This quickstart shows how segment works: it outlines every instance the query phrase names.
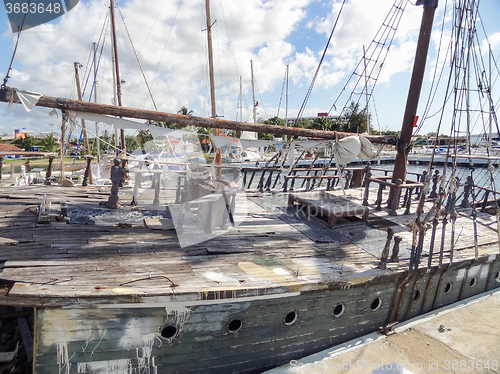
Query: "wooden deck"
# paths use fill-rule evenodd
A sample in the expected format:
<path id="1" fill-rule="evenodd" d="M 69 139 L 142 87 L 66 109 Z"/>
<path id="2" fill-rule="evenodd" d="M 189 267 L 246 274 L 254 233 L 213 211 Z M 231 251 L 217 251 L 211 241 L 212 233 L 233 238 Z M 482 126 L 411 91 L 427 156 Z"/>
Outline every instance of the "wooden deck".
<path id="1" fill-rule="evenodd" d="M 3 188 L 0 192 L 0 277 L 9 297 L 1 299 L 3 303 L 26 305 L 64 305 L 78 302 L 78 298 L 88 298 L 153 296 L 168 295 L 187 300 L 226 298 L 318 289 L 333 281 L 348 284 L 358 283 L 377 275 L 408 270 L 409 247 L 414 239 L 406 224 L 413 219 L 411 215 L 388 216 L 388 210 L 375 211 L 375 201 L 369 200 L 370 215 L 366 223 L 358 218 L 341 219 L 333 229 L 316 217 L 300 217 L 300 213 L 287 208 L 287 194 L 260 195 L 248 193 L 248 214 L 245 221 L 222 235 L 196 245 L 180 248 L 175 231 L 161 225 L 166 203 L 175 199 L 175 191 L 166 192 L 159 206 L 152 206 L 148 194 L 143 194 L 136 210 L 127 204 L 132 200 L 132 187 L 120 189 L 122 209 L 109 211 L 98 204 L 107 200 L 110 191 L 103 187 L 36 186 Z M 44 195 L 56 211 L 60 202 L 65 202 L 70 212 L 79 209 L 101 217 L 97 224 L 80 224 L 61 222 L 52 219 L 49 224 L 38 224 L 36 210 Z M 474 243 L 468 211 L 462 210 L 455 225 L 455 258 L 474 257 Z M 495 217 L 487 214 L 478 214 L 477 223 L 480 228 L 478 247 L 480 253 L 499 251 Z M 401 238 L 400 262 L 389 262 L 386 270 L 379 269 L 380 255 L 386 242 L 388 226 Z M 346 190 L 346 198 L 359 203 L 362 195 L 361 189 Z M 425 251 L 429 248 L 430 230 L 426 236 L 421 267 L 426 265 Z M 442 260 L 445 264 L 449 257 L 449 235 Z M 435 239 L 435 253 L 439 252 L 440 228 Z M 341 191 L 328 192 L 341 195 Z M 433 263 L 439 260 L 435 254 Z"/>

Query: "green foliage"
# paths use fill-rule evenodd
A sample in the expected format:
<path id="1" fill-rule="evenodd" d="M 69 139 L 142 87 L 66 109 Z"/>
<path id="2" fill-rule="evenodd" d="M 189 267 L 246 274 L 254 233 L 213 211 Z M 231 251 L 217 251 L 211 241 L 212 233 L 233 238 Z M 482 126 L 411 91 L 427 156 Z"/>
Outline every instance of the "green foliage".
<path id="1" fill-rule="evenodd" d="M 148 120 L 146 123 L 149 125 L 152 125 L 166 128 L 175 129 L 181 129 L 185 127 L 184 125 L 173 123 L 157 121 Z M 182 106 L 177 112 L 177 114 L 186 115 L 186 116 L 190 116 L 193 114 L 193 110 L 189 110 L 184 106 Z"/>
<path id="2" fill-rule="evenodd" d="M 365 111 L 360 109 L 360 104 L 353 101 L 348 108 L 346 108 L 344 116 L 340 120 L 339 126 L 341 131 L 356 133 L 362 133 L 366 132 L 367 128 L 367 115 Z"/>
<path id="3" fill-rule="evenodd" d="M 137 137 L 131 136 L 130 135 L 125 137 L 125 143 L 127 152 L 132 152 L 136 150 L 136 149 L 140 147 L 140 145 L 136 138 Z"/>
<path id="4" fill-rule="evenodd" d="M 51 152 L 56 153 L 59 148 L 59 143 L 54 137 L 51 133 L 50 135 L 48 135 L 40 142 L 41 150 L 48 152 Z"/>
<path id="5" fill-rule="evenodd" d="M 153 140 L 153 136 L 149 133 L 147 132 L 148 131 L 140 130 L 136 138 L 139 145 L 141 149 L 144 149 L 144 145 L 148 142 Z"/>
<path id="6" fill-rule="evenodd" d="M 294 124 L 293 127 L 302 128 L 311 128 L 312 124 L 312 120 L 302 118 Z"/>
<path id="7" fill-rule="evenodd" d="M 263 121 L 264 124 L 280 126 L 285 126 L 285 121 L 282 119 L 275 116 L 275 117 L 267 119 L 268 120 Z"/>
<path id="8" fill-rule="evenodd" d="M 26 150 L 32 147 L 40 145 L 40 141 L 39 141 L 34 137 L 27 135 L 24 139 L 18 138 L 11 142 L 11 144 L 13 144 L 24 150 Z"/>
<path id="9" fill-rule="evenodd" d="M 333 122 L 329 119 L 327 117 L 319 116 L 312 121 L 310 128 L 313 129 L 327 131 L 331 130 L 333 126 Z"/>

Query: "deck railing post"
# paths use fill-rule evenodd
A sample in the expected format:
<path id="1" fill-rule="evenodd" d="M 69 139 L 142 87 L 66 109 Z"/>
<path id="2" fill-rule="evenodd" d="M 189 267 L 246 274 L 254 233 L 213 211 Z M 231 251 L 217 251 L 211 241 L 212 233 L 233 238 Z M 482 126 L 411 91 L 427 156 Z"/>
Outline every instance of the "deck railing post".
<path id="1" fill-rule="evenodd" d="M 396 181 L 396 186 L 392 187 L 391 185 L 391 189 L 394 189 L 394 194 L 391 202 L 390 203 L 390 209 L 389 215 L 393 216 L 397 216 L 397 211 L 399 204 L 399 197 L 401 192 L 401 188 L 402 180 L 398 178 Z"/>
<path id="2" fill-rule="evenodd" d="M 411 200 L 412 196 L 413 188 L 407 188 L 407 194 L 406 209 L 404 213 L 404 215 L 408 215 L 410 214 Z"/>
<path id="3" fill-rule="evenodd" d="M 91 172 L 90 170 L 91 166 L 91 162 L 94 156 L 88 155 L 87 154 L 86 159 L 87 162 L 86 167 L 83 181 L 82 182 L 82 186 L 86 186 L 88 185 L 89 177 Z"/>
<path id="4" fill-rule="evenodd" d="M 385 187 L 386 186 L 380 183 L 379 182 L 379 187 L 377 195 L 377 199 L 375 203 L 376 205 L 375 209 L 379 211 L 383 210 L 382 209 L 381 205 L 382 203 L 383 194 L 383 190 Z"/>
<path id="5" fill-rule="evenodd" d="M 53 162 L 55 157 L 54 155 L 50 155 L 49 158 L 49 162 L 47 170 L 44 184 L 46 185 L 50 185 L 51 184 L 52 170 Z"/>
<path id="6" fill-rule="evenodd" d="M 398 258 L 400 248 L 399 247 L 401 242 L 403 238 L 398 236 L 395 236 L 394 239 L 395 242 L 392 250 L 391 261 L 394 262 L 399 262 L 399 256 Z"/>
<path id="7" fill-rule="evenodd" d="M 437 188 L 439 177 L 439 170 L 435 170 L 432 180 L 433 184 L 431 193 L 429 194 L 429 198 L 435 199 L 438 195 L 437 194 Z"/>
<path id="8" fill-rule="evenodd" d="M 480 211 L 484 213 L 486 210 L 488 202 L 488 199 L 490 191 L 491 190 L 487 189 L 486 188 L 483 200 Z"/>
<path id="9" fill-rule="evenodd" d="M 369 205 L 368 201 L 369 195 L 370 179 L 372 174 L 371 171 L 370 163 L 368 163 L 368 164 L 365 168 L 364 189 L 365 187 L 362 205 L 364 206 L 368 206 Z"/>
<path id="10" fill-rule="evenodd" d="M 427 173 L 428 172 L 424 170 L 420 176 L 419 177 L 418 181 L 423 184 L 425 185 L 426 177 Z M 420 196 L 423 192 L 423 187 L 420 187 L 418 190 L 418 192 L 415 199 L 418 200 L 420 199 Z"/>
<path id="11" fill-rule="evenodd" d="M 465 208 L 470 207 L 469 199 L 471 191 L 472 191 L 473 183 L 474 183 L 472 178 L 473 177 L 469 176 L 466 178 L 466 182 L 464 186 L 464 197 L 460 205 L 460 207 Z"/>
<path id="12" fill-rule="evenodd" d="M 386 269 L 387 265 L 387 260 L 389 253 L 390 244 L 394 235 L 394 232 L 392 228 L 388 228 L 387 231 L 387 238 L 386 243 L 382 252 L 380 262 L 378 266 L 381 269 Z"/>

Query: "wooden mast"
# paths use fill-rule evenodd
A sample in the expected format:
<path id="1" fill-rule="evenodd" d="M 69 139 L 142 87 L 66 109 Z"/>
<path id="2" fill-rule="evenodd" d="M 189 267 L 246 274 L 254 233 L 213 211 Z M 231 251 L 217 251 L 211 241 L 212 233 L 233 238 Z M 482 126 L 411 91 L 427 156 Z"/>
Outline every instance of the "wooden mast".
<path id="1" fill-rule="evenodd" d="M 209 71 L 210 83 L 211 105 L 211 117 L 215 119 L 217 116 L 216 109 L 215 86 L 214 74 L 213 53 L 212 44 L 211 29 L 210 2 L 209 0 L 205 0 L 206 10 L 207 33 L 208 47 Z M 217 164 L 221 164 L 221 150 L 217 148 L 216 152 L 215 163 Z M 213 135 L 218 136 L 220 135 L 220 128 L 213 128 Z"/>
<path id="2" fill-rule="evenodd" d="M 91 153 L 89 145 L 86 123 L 84 119 L 81 119 L 82 127 L 85 152 L 86 155 L 90 155 Z M 80 82 L 79 75 L 79 64 L 78 62 L 74 62 L 76 87 L 79 101 L 80 100 L 82 100 L 82 95 Z"/>
<path id="3" fill-rule="evenodd" d="M 416 4 L 419 5 L 423 4 L 424 9 L 422 18 L 420 32 L 415 57 L 414 64 L 402 126 L 400 137 L 396 148 L 397 153 L 392 180 L 394 184 L 398 178 L 405 182 L 406 176 L 406 168 L 407 158 L 410 148 L 414 121 L 417 110 L 426 64 L 427 57 L 435 10 L 437 7 L 438 0 L 418 0 Z"/>
<path id="4" fill-rule="evenodd" d="M 121 85 L 119 69 L 118 55 L 116 37 L 115 19 L 114 12 L 114 1 L 110 0 L 110 15 L 112 32 L 113 48 L 113 54 L 115 67 L 116 87 L 116 91 L 118 102 L 118 106 L 122 106 L 122 102 L 121 99 L 122 95 L 121 90 Z M 123 129 L 120 129 L 120 141 L 121 149 L 124 153 L 126 151 L 124 131 Z M 115 146 L 119 145 L 118 144 L 118 139 L 115 139 Z"/>

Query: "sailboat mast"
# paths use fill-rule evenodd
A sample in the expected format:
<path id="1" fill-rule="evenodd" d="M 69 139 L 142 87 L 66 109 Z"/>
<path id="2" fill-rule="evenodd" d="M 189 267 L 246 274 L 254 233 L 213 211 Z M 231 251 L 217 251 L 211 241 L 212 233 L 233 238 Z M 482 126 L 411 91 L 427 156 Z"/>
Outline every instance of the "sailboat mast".
<path id="1" fill-rule="evenodd" d="M 212 44 L 211 29 L 210 0 L 205 0 L 206 8 L 207 35 L 208 43 L 208 48 L 209 70 L 210 87 L 211 103 L 211 118 L 217 118 L 216 110 L 215 89 L 214 73 L 213 54 Z M 214 135 L 218 135 L 218 129 L 214 129 Z M 215 133 L 217 130 L 217 134 Z"/>
<path id="2" fill-rule="evenodd" d="M 118 106 L 122 106 L 122 102 L 121 97 L 122 97 L 121 88 L 121 84 L 119 70 L 118 53 L 117 49 L 116 34 L 115 20 L 114 9 L 114 1 L 110 0 L 110 14 L 112 34 L 112 39 L 113 53 L 116 82 L 116 91 Z M 122 128 L 120 131 L 120 141 L 122 151 L 126 151 L 125 142 L 124 131 Z M 115 145 L 117 145 L 117 139 L 115 139 Z"/>
<path id="3" fill-rule="evenodd" d="M 94 103 L 97 103 L 97 48 L 97 44 L 98 43 L 94 42 L 92 43 L 93 47 L 93 68 L 94 74 L 93 87 L 93 91 Z M 95 122 L 95 136 L 97 151 L 98 163 L 100 162 L 101 156 L 100 143 L 99 130 L 99 126 L 98 122 Z"/>
<path id="4" fill-rule="evenodd" d="M 253 64 L 253 60 L 251 60 L 251 78 L 252 88 L 253 106 L 253 119 L 254 123 L 257 123 L 256 117 L 257 113 L 256 114 L 257 108 L 257 107 L 255 99 L 254 79 Z"/>
<path id="5" fill-rule="evenodd" d="M 289 69 L 289 65 L 287 65 L 286 68 L 286 89 L 285 112 L 285 125 L 287 128 L 288 124 L 288 85 Z"/>
<path id="6" fill-rule="evenodd" d="M 405 182 L 406 176 L 406 166 L 407 158 L 410 148 L 413 129 L 413 125 L 418 105 L 426 64 L 431 32 L 434 18 L 435 10 L 437 7 L 438 0 L 418 0 L 417 5 L 423 4 L 424 9 L 421 24 L 420 32 L 415 57 L 414 64 L 402 127 L 401 134 L 396 149 L 397 151 L 392 180 L 394 184 L 398 178 Z M 391 202 L 392 200 L 392 189 L 391 191 Z"/>

